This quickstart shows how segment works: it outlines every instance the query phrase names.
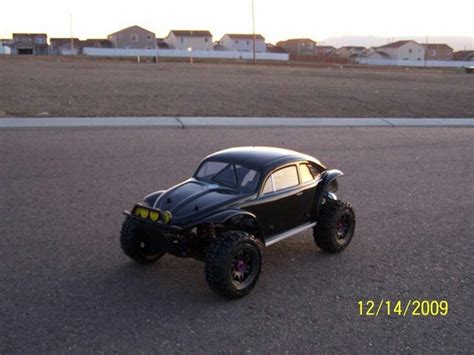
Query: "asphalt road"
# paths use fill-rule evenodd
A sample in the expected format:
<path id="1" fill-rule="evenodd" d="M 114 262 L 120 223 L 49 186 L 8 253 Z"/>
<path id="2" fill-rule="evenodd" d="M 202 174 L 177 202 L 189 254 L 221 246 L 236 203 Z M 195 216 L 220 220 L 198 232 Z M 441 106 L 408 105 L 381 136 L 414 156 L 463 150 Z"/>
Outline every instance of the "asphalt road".
<path id="1" fill-rule="evenodd" d="M 77 353 L 104 352 L 271 353 L 349 352 L 370 353 L 393 352 L 473 352 L 473 337 L 473 217 L 474 213 L 473 182 L 474 130 L 464 128 L 289 128 L 245 129 L 105 128 L 98 129 L 0 129 L 0 353 L 72 352 Z M 256 289 L 246 298 L 236 301 L 223 300 L 207 289 L 201 262 L 167 256 L 151 267 L 138 266 L 125 257 L 119 248 L 118 235 L 123 217 L 120 213 L 150 191 L 168 186 L 187 178 L 205 155 L 221 148 L 251 144 L 281 146 L 315 155 L 330 166 L 343 170 L 346 175 L 340 182 L 339 197 L 352 202 L 356 209 L 357 227 L 353 243 L 340 255 L 326 255 L 316 248 L 309 233 L 288 239 L 264 250 L 264 269 Z M 446 317 L 360 316 L 357 301 L 382 300 L 448 300 L 450 313 Z"/>

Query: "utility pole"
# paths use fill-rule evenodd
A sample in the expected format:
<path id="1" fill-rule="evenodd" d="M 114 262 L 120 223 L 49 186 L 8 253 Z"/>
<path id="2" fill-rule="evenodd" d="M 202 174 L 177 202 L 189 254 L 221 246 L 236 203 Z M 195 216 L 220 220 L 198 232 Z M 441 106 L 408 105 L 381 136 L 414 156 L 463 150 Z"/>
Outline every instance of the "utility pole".
<path id="1" fill-rule="evenodd" d="M 74 50 L 73 33 L 72 15 L 73 14 L 70 14 L 70 43 L 71 51 L 71 55 L 73 55 Z"/>
<path id="2" fill-rule="evenodd" d="M 255 25 L 255 13 L 254 4 L 254 0 L 252 0 L 252 15 L 253 33 L 253 62 L 256 63 L 256 42 Z"/>
<path id="3" fill-rule="evenodd" d="M 425 61 L 424 62 L 426 68 L 427 66 L 428 50 L 428 36 L 426 36 L 425 45 L 425 53 L 424 57 Z"/>

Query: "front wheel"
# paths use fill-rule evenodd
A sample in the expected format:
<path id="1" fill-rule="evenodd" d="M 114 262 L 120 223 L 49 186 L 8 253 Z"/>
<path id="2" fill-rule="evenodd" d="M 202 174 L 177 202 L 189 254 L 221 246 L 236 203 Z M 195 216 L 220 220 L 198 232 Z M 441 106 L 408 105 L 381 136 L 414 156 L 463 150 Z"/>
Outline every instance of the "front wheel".
<path id="1" fill-rule="evenodd" d="M 260 274 L 262 260 L 259 246 L 255 238 L 251 235 L 241 231 L 230 231 L 221 233 L 216 240 L 210 247 L 207 253 L 205 267 L 205 272 L 206 280 L 210 288 L 219 295 L 229 298 L 239 298 L 245 296 L 253 289 L 256 284 Z"/>
<path id="2" fill-rule="evenodd" d="M 338 200 L 327 199 L 325 203 L 321 207 L 316 227 L 314 228 L 313 235 L 316 244 L 324 251 L 334 253 L 344 250 L 349 244 L 353 236 L 356 224 L 354 211 L 351 205 Z"/>
<path id="3" fill-rule="evenodd" d="M 153 263 L 163 256 L 165 253 L 158 250 L 154 250 L 150 237 L 133 218 L 127 216 L 121 228 L 120 241 L 123 252 L 129 257 L 135 261 L 142 264 L 149 264 Z"/>

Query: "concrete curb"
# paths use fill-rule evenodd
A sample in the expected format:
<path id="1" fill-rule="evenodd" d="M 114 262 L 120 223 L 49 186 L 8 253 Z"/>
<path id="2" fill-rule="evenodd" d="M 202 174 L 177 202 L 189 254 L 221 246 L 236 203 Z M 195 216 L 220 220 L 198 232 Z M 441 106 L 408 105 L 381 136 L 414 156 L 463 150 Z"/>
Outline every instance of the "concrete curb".
<path id="1" fill-rule="evenodd" d="M 221 128 L 228 127 L 253 128 L 264 127 L 396 127 L 474 127 L 474 118 L 299 118 L 277 117 L 32 117 L 28 118 L 0 118 L 0 128 L 63 128 L 86 127 L 162 127 L 181 128 L 204 127 L 217 127 Z"/>

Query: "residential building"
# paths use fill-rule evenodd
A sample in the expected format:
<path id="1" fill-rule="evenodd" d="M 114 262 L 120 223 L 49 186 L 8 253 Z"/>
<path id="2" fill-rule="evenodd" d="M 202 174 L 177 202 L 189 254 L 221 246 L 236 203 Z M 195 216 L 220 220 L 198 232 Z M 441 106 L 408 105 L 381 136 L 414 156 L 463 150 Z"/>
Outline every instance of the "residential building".
<path id="1" fill-rule="evenodd" d="M 113 48 L 113 44 L 110 40 L 106 39 L 102 39 L 92 38 L 94 39 L 90 39 L 82 40 L 80 41 L 79 45 L 81 49 L 86 47 L 91 48 Z"/>
<path id="2" fill-rule="evenodd" d="M 338 48 L 335 52 L 335 53 L 339 58 L 346 59 L 364 55 L 365 54 L 366 48 L 361 46 L 345 46 Z"/>
<path id="3" fill-rule="evenodd" d="M 382 51 L 370 51 L 369 53 L 364 56 L 365 57 L 369 59 L 373 59 L 380 60 L 390 59 L 389 55 L 386 53 Z"/>
<path id="4" fill-rule="evenodd" d="M 461 50 L 463 51 L 458 51 L 453 53 L 453 60 L 458 61 L 474 61 L 474 50 Z"/>
<path id="5" fill-rule="evenodd" d="M 336 50 L 336 48 L 332 46 L 317 45 L 315 49 L 316 55 L 318 57 L 324 57 L 329 55 L 335 52 Z"/>
<path id="6" fill-rule="evenodd" d="M 377 50 L 378 47 L 373 46 L 365 50 L 364 55 L 365 56 L 369 56 L 374 53 L 378 51 Z"/>
<path id="7" fill-rule="evenodd" d="M 112 44 L 113 48 L 138 49 L 156 49 L 156 37 L 154 33 L 139 26 L 135 25 L 108 35 L 108 39 Z"/>
<path id="8" fill-rule="evenodd" d="M 157 48 L 162 49 L 169 49 L 168 44 L 166 43 L 164 38 L 156 38 L 156 42 Z"/>
<path id="9" fill-rule="evenodd" d="M 12 37 L 12 41 L 10 47 L 12 51 L 12 54 L 31 55 L 47 55 L 48 51 L 47 34 L 41 33 L 13 33 Z"/>
<path id="10" fill-rule="evenodd" d="M 213 46 L 212 35 L 210 31 L 204 30 L 171 30 L 168 35 L 164 40 L 168 47 L 172 49 L 187 50 L 190 48 L 193 50 L 213 50 Z"/>
<path id="11" fill-rule="evenodd" d="M 394 42 L 381 46 L 377 47 L 376 51 L 385 53 L 389 57 L 386 59 L 400 60 L 415 61 L 419 61 L 424 60 L 425 54 L 425 50 L 424 46 L 412 40 L 403 40 Z"/>
<path id="12" fill-rule="evenodd" d="M 253 48 L 254 34 L 225 34 L 220 41 L 225 50 L 239 51 L 252 52 Z M 266 52 L 266 48 L 265 39 L 261 34 L 255 34 L 255 52 Z"/>
<path id="13" fill-rule="evenodd" d="M 71 38 L 51 38 L 50 40 L 49 53 L 51 55 L 62 55 L 64 51 L 70 51 L 71 49 Z M 72 40 L 74 49 L 79 47 L 79 42 L 80 42 L 78 38 L 73 38 Z"/>
<path id="14" fill-rule="evenodd" d="M 284 48 L 289 55 L 295 58 L 302 57 L 312 57 L 316 56 L 316 49 L 317 45 L 316 41 L 314 41 L 308 38 L 300 38 L 298 39 L 289 39 L 285 41 L 281 41 L 277 43 L 277 46 Z"/>
<path id="15" fill-rule="evenodd" d="M 71 38 L 51 38 L 49 51 L 50 55 L 57 55 L 72 54 L 77 55 L 82 53 L 83 48 L 89 47 L 98 48 L 113 48 L 112 44 L 109 40 L 105 39 L 92 39 L 80 40 L 77 38 L 73 38 L 73 52 L 71 52 Z"/>
<path id="16" fill-rule="evenodd" d="M 427 44 L 423 44 L 423 45 L 425 49 L 425 58 L 426 60 L 430 60 L 451 61 L 453 58 L 453 50 L 451 47 L 446 44 L 439 44 L 429 43 Z"/>
<path id="17" fill-rule="evenodd" d="M 11 54 L 11 50 L 10 47 L 6 46 L 3 46 L 0 40 L 0 55 L 9 55 Z"/>
<path id="18" fill-rule="evenodd" d="M 269 53 L 288 53 L 286 49 L 283 47 L 278 45 L 274 45 L 270 43 L 267 43 L 266 46 L 266 52 Z"/>
<path id="19" fill-rule="evenodd" d="M 12 39 L 0 39 L 0 46 L 11 46 L 13 42 Z"/>
<path id="20" fill-rule="evenodd" d="M 226 50 L 223 46 L 221 42 L 222 41 L 215 41 L 213 44 L 213 50 L 216 51 L 224 51 Z"/>

